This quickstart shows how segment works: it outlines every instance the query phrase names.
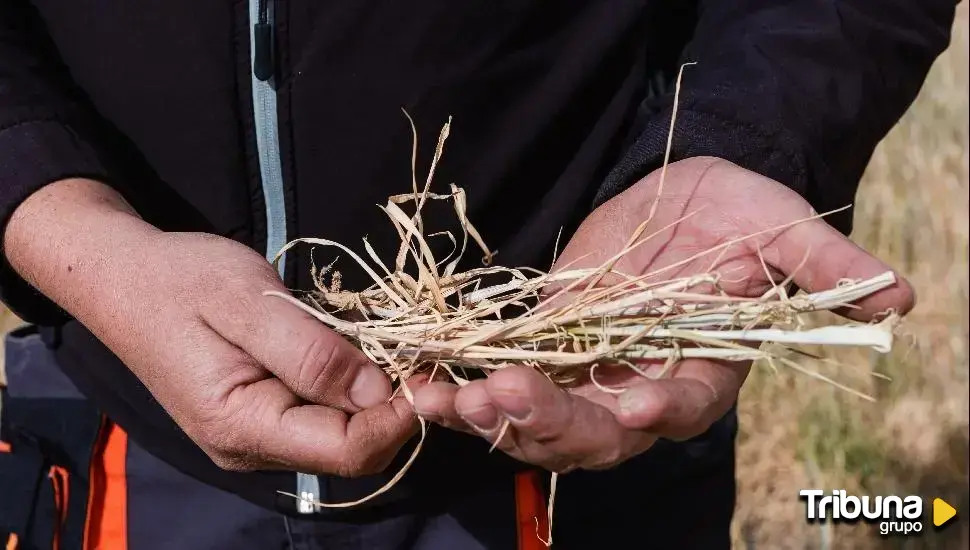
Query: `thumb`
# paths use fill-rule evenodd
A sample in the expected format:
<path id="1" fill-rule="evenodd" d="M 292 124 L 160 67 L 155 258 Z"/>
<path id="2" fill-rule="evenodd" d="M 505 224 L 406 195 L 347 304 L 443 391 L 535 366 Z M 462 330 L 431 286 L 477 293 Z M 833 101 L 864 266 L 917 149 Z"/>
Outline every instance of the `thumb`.
<path id="1" fill-rule="evenodd" d="M 259 290 L 229 306 L 224 305 L 217 311 L 203 312 L 203 319 L 219 334 L 242 349 L 268 370 L 295 394 L 312 403 L 330 406 L 352 413 L 377 406 L 387 401 L 391 395 L 391 383 L 385 373 L 345 339 L 327 328 L 307 313 L 282 300 L 263 296 Z"/>
<path id="2" fill-rule="evenodd" d="M 770 245 L 773 267 L 790 276 L 799 287 L 809 292 L 814 292 L 834 288 L 844 279 L 866 279 L 891 270 L 889 266 L 857 245 L 823 220 L 817 219 L 790 227 L 777 236 Z M 880 314 L 892 309 L 905 314 L 914 307 L 916 298 L 912 285 L 896 272 L 896 284 L 855 303 L 856 308 L 848 308 L 842 313 L 853 320 L 868 321 Z"/>

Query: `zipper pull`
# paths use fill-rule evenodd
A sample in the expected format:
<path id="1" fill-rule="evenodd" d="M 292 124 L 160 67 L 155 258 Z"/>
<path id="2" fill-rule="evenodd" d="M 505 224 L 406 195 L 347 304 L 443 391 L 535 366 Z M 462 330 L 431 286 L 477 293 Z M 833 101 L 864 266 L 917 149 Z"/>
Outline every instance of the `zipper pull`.
<path id="1" fill-rule="evenodd" d="M 253 46 L 254 50 L 253 71 L 255 77 L 261 81 L 267 81 L 273 77 L 275 70 L 273 25 L 269 22 L 268 5 L 269 0 L 260 0 L 259 5 L 259 14 L 258 21 L 254 26 L 254 39 Z"/>
<path id="2" fill-rule="evenodd" d="M 273 76 L 274 70 L 274 64 L 272 42 L 273 37 L 272 26 L 268 23 L 257 23 L 254 27 L 254 57 L 253 68 L 254 74 L 259 81 L 267 81 Z"/>

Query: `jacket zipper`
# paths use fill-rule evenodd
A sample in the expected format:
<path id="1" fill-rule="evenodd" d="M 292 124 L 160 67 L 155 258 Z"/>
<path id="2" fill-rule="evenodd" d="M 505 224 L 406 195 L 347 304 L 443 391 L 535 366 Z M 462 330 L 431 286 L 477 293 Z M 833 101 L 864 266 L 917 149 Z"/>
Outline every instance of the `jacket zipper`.
<path id="1" fill-rule="evenodd" d="M 286 243 L 286 218 L 279 144 L 277 112 L 277 99 L 273 81 L 275 70 L 275 39 L 274 32 L 275 0 L 248 0 L 251 24 L 251 61 L 253 66 L 252 85 L 252 96 L 261 184 L 264 197 L 266 220 L 266 258 L 271 261 L 275 255 Z M 280 277 L 284 277 L 285 261 L 280 261 L 279 266 Z"/>
<path id="2" fill-rule="evenodd" d="M 277 252 L 286 244 L 286 216 L 279 142 L 276 92 L 273 81 L 276 71 L 276 41 L 274 24 L 276 0 L 248 0 L 250 23 L 250 41 L 252 72 L 252 96 L 257 149 L 266 214 L 266 258 L 272 262 Z M 315 475 L 296 473 L 296 494 L 300 496 L 296 508 L 299 513 L 312 514 L 318 510 L 313 502 L 321 500 L 319 479 Z M 281 278 L 285 275 L 285 257 L 277 264 Z"/>

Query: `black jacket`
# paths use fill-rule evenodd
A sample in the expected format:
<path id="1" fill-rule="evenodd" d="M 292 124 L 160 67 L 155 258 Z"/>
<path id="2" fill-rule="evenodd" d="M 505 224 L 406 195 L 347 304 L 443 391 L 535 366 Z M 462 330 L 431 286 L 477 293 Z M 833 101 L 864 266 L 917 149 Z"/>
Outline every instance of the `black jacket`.
<path id="1" fill-rule="evenodd" d="M 390 250 L 395 237 L 375 204 L 410 186 L 410 133 L 400 108 L 414 115 L 425 144 L 420 165 L 426 167 L 439 126 L 452 114 L 455 124 L 437 181 L 458 183 L 468 191 L 470 214 L 505 264 L 547 266 L 559 227 L 573 228 L 591 208 L 661 164 L 670 112 L 671 78 L 682 61 L 698 61 L 686 74 L 672 157 L 721 156 L 791 186 L 822 211 L 850 203 L 872 149 L 913 100 L 934 58 L 946 47 L 956 4 L 948 0 L 759 0 L 675 2 L 652 0 L 493 0 L 341 1 L 283 0 L 215 1 L 4 0 L 0 5 L 0 223 L 25 197 L 45 184 L 69 176 L 93 177 L 117 187 L 147 220 L 164 229 L 215 232 L 272 254 L 289 238 L 317 235 L 352 244 L 366 233 L 379 250 Z M 293 490 L 292 474 L 231 474 L 219 470 L 183 435 L 129 371 L 86 331 L 29 287 L 4 264 L 0 277 L 3 301 L 26 320 L 60 328 L 52 340 L 63 368 L 82 390 L 145 447 L 182 470 L 272 507 L 276 489 Z M 409 488 L 448 485 L 446 470 L 488 453 L 474 438 L 441 434 L 390 501 L 408 498 Z M 661 462 L 650 467 L 627 467 L 617 483 L 662 474 L 669 478 L 699 459 L 682 445 L 670 445 L 643 458 Z M 328 501 L 360 496 L 383 482 L 379 479 L 327 480 Z M 290 287 L 309 288 L 307 254 L 289 254 L 284 279 Z M 512 465 L 495 457 L 469 481 L 482 481 Z M 731 453 L 732 429 L 713 436 L 721 453 Z M 848 216 L 833 221 L 847 232 Z"/>

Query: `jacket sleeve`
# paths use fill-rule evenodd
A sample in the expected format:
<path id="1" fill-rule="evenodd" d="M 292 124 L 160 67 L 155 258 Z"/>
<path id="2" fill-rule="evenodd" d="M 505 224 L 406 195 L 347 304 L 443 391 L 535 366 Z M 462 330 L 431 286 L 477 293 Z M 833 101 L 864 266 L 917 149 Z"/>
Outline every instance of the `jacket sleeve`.
<path id="1" fill-rule="evenodd" d="M 107 181 L 108 174 L 93 137 L 97 117 L 73 85 L 35 11 L 23 0 L 3 0 L 0 4 L 0 236 L 16 207 L 32 193 L 48 183 L 70 177 L 85 177 Z M 43 324 L 56 324 L 66 319 L 66 315 L 16 274 L 2 254 L 0 258 L 0 300 L 25 321 Z"/>
<path id="2" fill-rule="evenodd" d="M 695 30 L 680 59 L 697 63 L 685 68 L 672 148 L 672 160 L 696 156 L 717 156 L 772 178 L 799 192 L 821 213 L 851 204 L 862 174 L 876 146 L 914 100 L 933 61 L 948 45 L 956 4 L 953 0 L 734 0 L 700 0 Z M 646 101 L 640 134 L 598 191 L 597 205 L 615 195 L 662 164 L 673 102 L 673 86 L 667 86 L 666 91 Z M 847 234 L 851 228 L 851 213 L 845 212 L 827 220 Z"/>

